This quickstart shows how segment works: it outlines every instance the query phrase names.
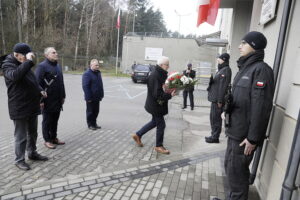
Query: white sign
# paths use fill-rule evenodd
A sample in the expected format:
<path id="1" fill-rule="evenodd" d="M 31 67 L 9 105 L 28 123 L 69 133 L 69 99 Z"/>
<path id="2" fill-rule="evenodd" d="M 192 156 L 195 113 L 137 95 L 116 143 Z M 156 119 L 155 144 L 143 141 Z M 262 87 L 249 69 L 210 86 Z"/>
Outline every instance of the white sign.
<path id="1" fill-rule="evenodd" d="M 154 48 L 146 47 L 145 50 L 145 60 L 149 60 L 156 61 L 161 57 L 163 52 L 163 48 Z"/>
<path id="2" fill-rule="evenodd" d="M 265 24 L 275 17 L 275 12 L 276 8 L 277 0 L 263 0 L 262 9 L 261 8 L 260 24 Z"/>

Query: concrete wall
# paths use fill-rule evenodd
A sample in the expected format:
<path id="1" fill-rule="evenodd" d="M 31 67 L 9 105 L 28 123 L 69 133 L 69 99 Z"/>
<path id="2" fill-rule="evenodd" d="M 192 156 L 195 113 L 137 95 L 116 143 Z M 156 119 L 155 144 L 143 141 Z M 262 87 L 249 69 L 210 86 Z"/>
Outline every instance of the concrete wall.
<path id="1" fill-rule="evenodd" d="M 263 151 L 258 173 L 255 185 L 256 185 L 262 199 L 270 200 L 279 199 L 282 185 L 286 171 L 288 161 L 293 138 L 300 105 L 299 103 L 300 95 L 300 39 L 299 35 L 300 25 L 296 20 L 300 18 L 300 1 L 294 1 L 295 3 L 291 13 L 291 18 L 288 30 L 288 33 L 285 45 L 284 55 L 282 57 L 282 62 L 281 69 L 278 80 L 274 99 L 275 111 L 269 128 L 270 132 L 270 139 L 267 141 Z M 274 61 L 283 10 L 284 5 L 284 1 L 277 1 L 278 6 L 277 13 L 277 18 L 265 25 L 259 25 L 259 18 L 261 10 L 261 1 L 254 1 L 251 23 L 251 30 L 257 30 L 263 32 L 266 36 L 268 40 L 268 44 L 266 51 L 265 61 L 272 66 Z M 299 190 L 295 192 L 293 199 L 300 199 L 300 195 Z"/>
<path id="2" fill-rule="evenodd" d="M 231 42 L 229 46 L 229 50 L 231 57 L 230 61 L 230 65 L 232 70 L 233 76 L 234 77 L 238 70 L 236 61 L 237 61 L 240 56 L 238 48 L 239 44 L 240 45 L 242 37 L 249 31 L 252 8 L 252 1 L 247 1 L 243 0 L 245 1 L 235 1 L 233 4 L 233 21 L 232 32 L 230 40 Z"/>
<path id="3" fill-rule="evenodd" d="M 212 67 L 215 67 L 217 51 L 217 47 L 213 47 L 203 46 L 199 47 L 194 39 L 188 39 L 166 38 L 149 37 L 131 36 L 124 36 L 123 41 L 122 59 L 121 68 L 123 72 L 131 72 L 131 65 L 135 62 L 141 64 L 155 64 L 157 61 L 145 61 L 145 47 L 159 48 L 163 48 L 163 55 L 170 58 L 170 71 L 181 71 L 185 69 L 187 64 L 190 62 L 192 63 L 194 68 L 198 67 L 205 62 L 210 63 Z"/>

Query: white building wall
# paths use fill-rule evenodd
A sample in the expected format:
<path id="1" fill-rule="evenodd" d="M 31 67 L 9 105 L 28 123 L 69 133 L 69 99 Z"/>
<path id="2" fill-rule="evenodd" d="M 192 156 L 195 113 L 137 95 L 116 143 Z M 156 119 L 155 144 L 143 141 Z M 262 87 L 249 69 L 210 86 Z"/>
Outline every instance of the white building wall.
<path id="1" fill-rule="evenodd" d="M 275 109 L 275 113 L 273 117 L 273 121 L 270 128 L 270 138 L 267 142 L 262 154 L 262 156 L 256 181 L 257 188 L 262 199 L 272 200 L 279 199 L 282 185 L 286 171 L 297 119 L 300 105 L 299 101 L 300 97 L 300 36 L 300 26 L 297 21 L 300 17 L 300 1 L 294 1 L 295 3 L 291 13 L 291 19 L 287 35 L 286 44 L 282 61 L 281 69 L 278 80 L 274 99 Z M 264 26 L 259 24 L 262 1 L 254 1 L 253 10 L 251 21 L 251 30 L 256 30 L 264 33 L 268 40 L 268 45 L 266 49 L 266 53 L 265 60 L 269 65 L 273 67 L 280 28 L 285 1 L 278 1 L 276 18 Z M 294 199 L 300 199 L 299 191 L 295 191 Z"/>
<path id="2" fill-rule="evenodd" d="M 156 64 L 156 61 L 145 61 L 145 47 L 159 48 L 163 48 L 163 56 L 166 56 L 170 58 L 170 71 L 180 71 L 184 70 L 189 62 L 191 62 L 194 68 L 199 67 L 204 63 L 210 63 L 213 68 L 215 65 L 217 53 L 217 48 L 213 47 L 203 46 L 199 47 L 194 39 L 163 38 L 151 37 L 129 36 L 124 36 L 123 41 L 122 57 L 121 70 L 124 72 L 130 72 L 132 64 L 135 62 L 138 64 Z"/>

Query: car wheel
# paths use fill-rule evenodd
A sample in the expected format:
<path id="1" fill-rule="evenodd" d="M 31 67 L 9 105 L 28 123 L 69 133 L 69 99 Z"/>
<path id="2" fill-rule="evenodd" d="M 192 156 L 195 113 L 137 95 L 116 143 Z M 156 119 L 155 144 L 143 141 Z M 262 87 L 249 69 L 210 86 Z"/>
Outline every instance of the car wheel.
<path id="1" fill-rule="evenodd" d="M 137 83 L 137 80 L 133 79 L 131 80 L 135 83 Z"/>

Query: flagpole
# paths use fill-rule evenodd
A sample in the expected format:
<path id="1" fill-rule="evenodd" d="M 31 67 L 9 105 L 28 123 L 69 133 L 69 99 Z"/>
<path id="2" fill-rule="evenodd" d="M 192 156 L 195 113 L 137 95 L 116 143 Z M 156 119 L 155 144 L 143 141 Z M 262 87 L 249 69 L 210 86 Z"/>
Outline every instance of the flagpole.
<path id="1" fill-rule="evenodd" d="M 119 40 L 120 28 L 118 28 L 118 32 L 117 43 L 117 47 L 116 60 L 116 76 L 118 72 L 118 61 L 119 47 Z"/>

